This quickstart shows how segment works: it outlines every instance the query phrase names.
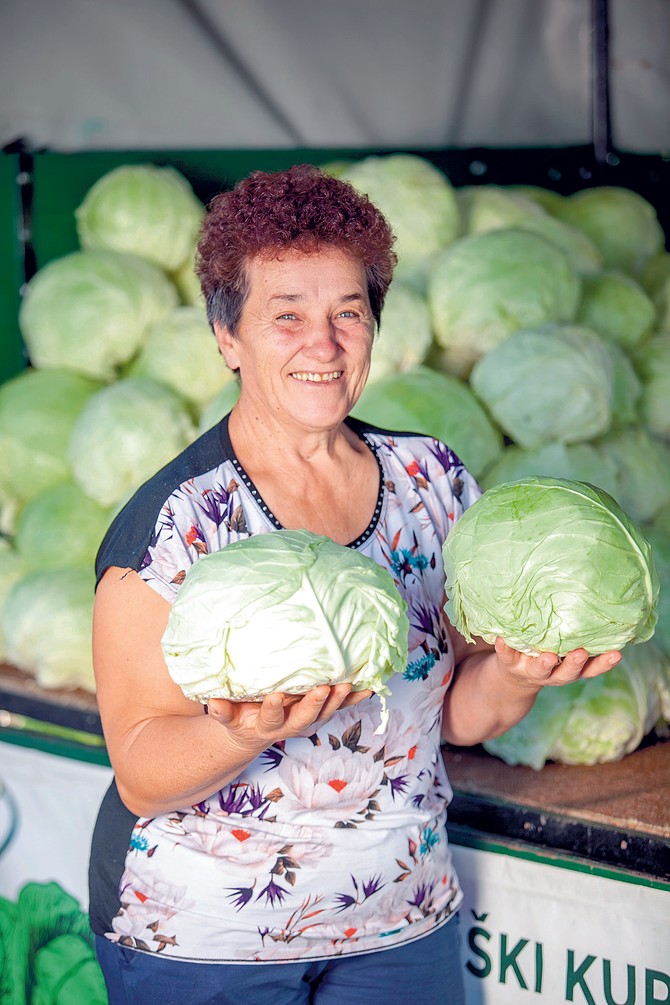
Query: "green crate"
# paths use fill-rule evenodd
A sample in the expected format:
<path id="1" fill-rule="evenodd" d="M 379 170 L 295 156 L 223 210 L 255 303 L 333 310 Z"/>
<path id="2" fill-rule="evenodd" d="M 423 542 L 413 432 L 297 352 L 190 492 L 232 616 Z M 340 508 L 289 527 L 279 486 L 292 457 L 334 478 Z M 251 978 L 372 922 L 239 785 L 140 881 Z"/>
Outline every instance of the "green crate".
<path id="1" fill-rule="evenodd" d="M 22 287 L 35 271 L 52 260 L 79 248 L 74 214 L 92 185 L 107 172 L 123 164 L 151 163 L 174 166 L 186 176 L 204 204 L 217 193 L 255 169 L 279 170 L 300 162 L 322 163 L 331 159 L 362 155 L 362 150 L 284 150 L 180 150 L 102 151 L 66 153 L 47 152 L 3 154 L 0 160 L 0 245 L 3 267 L 0 271 L 0 384 L 22 371 L 29 362 L 18 327 L 18 315 Z"/>
<path id="2" fill-rule="evenodd" d="M 321 164 L 342 159 L 355 159 L 372 154 L 384 155 L 395 151 L 390 149 L 335 148 L 271 149 L 248 150 L 147 150 L 62 153 L 46 152 L 34 154 L 32 172 L 31 242 L 36 268 L 78 247 L 74 214 L 92 185 L 107 172 L 123 164 L 149 163 L 174 166 L 189 180 L 197 196 L 205 203 L 221 190 L 230 186 L 253 170 L 280 170 L 301 162 Z M 661 210 L 670 177 L 670 161 L 659 156 L 628 154 L 613 158 L 612 163 L 596 164 L 591 146 L 561 148 L 495 149 L 478 148 L 466 149 L 425 148 L 408 150 L 432 161 L 443 170 L 455 186 L 480 183 L 540 185 L 565 194 L 596 184 L 623 185 L 637 190 Z M 670 219 L 664 223 L 670 230 Z"/>
<path id="3" fill-rule="evenodd" d="M 33 170 L 33 200 L 31 240 L 37 268 L 41 267 L 49 261 L 75 250 L 78 246 L 74 213 L 93 184 L 106 173 L 121 165 L 148 163 L 173 166 L 189 180 L 197 196 L 205 203 L 220 191 L 229 187 L 253 170 L 281 170 L 300 162 L 323 163 L 329 160 L 361 155 L 361 151 L 342 150 L 287 149 L 283 150 L 160 150 L 72 153 L 42 153 L 35 156 Z"/>
<path id="4" fill-rule="evenodd" d="M 596 162 L 591 145 L 553 148 L 376 148 L 332 148 L 145 150 L 60 153 L 51 151 L 3 155 L 0 161 L 0 243 L 7 266 L 0 270 L 0 383 L 20 371 L 28 363 L 17 322 L 21 288 L 37 268 L 79 248 L 74 214 L 92 185 L 107 172 L 123 164 L 149 163 L 173 166 L 184 174 L 203 203 L 253 170 L 280 170 L 298 162 L 323 163 L 375 154 L 382 155 L 402 150 L 428 158 L 441 168 L 455 186 L 474 184 L 519 184 L 538 185 L 566 194 L 594 185 L 620 185 L 637 191 L 655 205 L 666 233 L 670 238 L 670 205 L 666 197 L 670 181 L 670 158 L 654 154 L 612 154 L 606 163 Z"/>
<path id="5" fill-rule="evenodd" d="M 0 259 L 2 266 L 0 273 L 0 382 L 20 372 L 26 366 L 26 357 L 17 321 L 21 287 L 24 281 L 24 225 L 22 205 L 23 180 L 20 154 L 4 154 L 0 159 Z"/>

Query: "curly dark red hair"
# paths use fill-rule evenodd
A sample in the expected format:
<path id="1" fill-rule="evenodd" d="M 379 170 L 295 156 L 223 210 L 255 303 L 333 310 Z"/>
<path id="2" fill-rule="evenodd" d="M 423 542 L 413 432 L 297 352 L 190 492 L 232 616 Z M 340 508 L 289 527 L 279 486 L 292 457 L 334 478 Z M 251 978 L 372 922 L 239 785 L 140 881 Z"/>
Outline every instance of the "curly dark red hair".
<path id="1" fill-rule="evenodd" d="M 196 253 L 196 272 L 200 280 L 210 323 L 219 322 L 235 334 L 248 291 L 245 264 L 252 258 L 293 249 L 310 252 L 324 245 L 340 247 L 359 258 L 365 268 L 373 317 L 378 322 L 397 259 L 393 247 L 395 238 L 388 223 L 379 210 L 350 184 L 308 164 L 300 164 L 279 172 L 254 171 L 233 188 L 214 197 L 205 216 Z"/>

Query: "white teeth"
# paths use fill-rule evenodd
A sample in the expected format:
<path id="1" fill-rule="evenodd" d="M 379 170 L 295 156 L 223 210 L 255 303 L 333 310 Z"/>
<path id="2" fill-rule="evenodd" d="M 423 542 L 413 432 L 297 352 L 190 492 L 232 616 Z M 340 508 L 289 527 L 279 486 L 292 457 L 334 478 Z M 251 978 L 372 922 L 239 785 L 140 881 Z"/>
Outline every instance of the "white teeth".
<path id="1" fill-rule="evenodd" d="M 338 378 L 342 375 L 342 371 L 335 371 L 330 373 L 325 374 L 306 372 L 300 372 L 292 373 L 291 376 L 296 379 L 304 381 L 317 382 L 330 382 Z"/>

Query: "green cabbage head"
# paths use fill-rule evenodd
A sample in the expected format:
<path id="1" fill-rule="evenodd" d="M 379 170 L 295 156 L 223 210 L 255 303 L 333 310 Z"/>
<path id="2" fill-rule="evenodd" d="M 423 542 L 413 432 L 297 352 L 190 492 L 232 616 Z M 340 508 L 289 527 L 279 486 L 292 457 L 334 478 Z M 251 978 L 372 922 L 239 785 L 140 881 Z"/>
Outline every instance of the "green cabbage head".
<path id="1" fill-rule="evenodd" d="M 96 379 L 110 381 L 116 378 L 120 367 L 132 357 L 142 344 L 148 325 L 161 318 L 179 302 L 178 290 L 164 272 L 148 261 L 137 256 L 111 251 L 83 251 L 79 250 L 55 260 L 42 267 L 29 281 L 19 314 L 19 325 L 33 366 L 43 369 L 67 369 Z"/>
<path id="2" fill-rule="evenodd" d="M 0 536 L 0 567 L 3 573 L 0 577 L 0 663 L 7 662 L 6 642 L 1 613 L 6 598 L 9 594 L 14 583 L 25 575 L 29 570 L 26 562 L 22 555 L 17 551 L 10 539 L 4 536 Z"/>
<path id="3" fill-rule="evenodd" d="M 0 386 L 0 507 L 4 532 L 12 532 L 17 508 L 46 489 L 69 478 L 71 469 L 68 454 L 69 443 L 72 431 L 83 408 L 104 385 L 79 374 L 65 370 L 40 370 L 30 367 Z"/>
<path id="4" fill-rule="evenodd" d="M 237 700 L 255 700 L 270 692 L 303 693 L 319 684 L 350 682 L 354 690 L 371 689 L 381 696 L 388 695 L 387 678 L 406 669 L 409 624 L 404 603 L 389 572 L 370 559 L 325 537 L 300 530 L 278 531 L 241 540 L 200 559 L 188 571 L 170 613 L 161 644 L 170 675 L 188 697 L 203 702 L 214 696 Z"/>
<path id="5" fill-rule="evenodd" d="M 124 372 L 125 376 L 147 377 L 165 384 L 187 401 L 198 416 L 207 403 L 228 383 L 234 381 L 234 374 L 224 363 L 204 309 L 193 306 L 182 305 L 175 308 L 162 318 L 149 326 L 141 348 Z"/>
<path id="6" fill-rule="evenodd" d="M 670 508 L 666 508 L 656 519 L 652 524 L 645 528 L 645 534 L 651 545 L 655 563 L 658 572 L 660 583 L 660 590 L 658 606 L 658 621 L 654 637 L 654 642 L 667 656 L 668 682 L 670 688 Z M 670 720 L 670 703 L 667 714 Z"/>
<path id="7" fill-rule="evenodd" d="M 437 256 L 429 277 L 428 294 L 435 340 L 444 351 L 446 369 L 460 376 L 467 376 L 476 360 L 517 330 L 562 321 L 573 321 L 581 292 L 581 281 L 564 251 L 544 237 L 521 228 L 505 228 L 461 237 Z"/>
<path id="8" fill-rule="evenodd" d="M 96 554 L 112 517 L 112 510 L 105 509 L 84 493 L 75 482 L 68 480 L 46 489 L 27 503 L 17 515 L 13 539 L 15 549 L 30 570 L 70 567 L 93 567 Z"/>
<path id="9" fill-rule="evenodd" d="M 602 269 L 602 256 L 595 244 L 584 232 L 552 215 L 554 208 L 559 206 L 564 198 L 547 190 L 520 186 L 498 186 L 493 183 L 476 186 L 464 186 L 456 190 L 463 223 L 462 234 L 482 233 L 497 229 L 520 228 L 540 235 L 564 251 L 575 271 L 581 274 L 590 274 Z"/>
<path id="10" fill-rule="evenodd" d="M 368 383 L 392 373 L 403 372 L 424 361 L 432 345 L 433 339 L 429 309 L 425 297 L 409 285 L 395 281 L 389 289 L 384 304 L 379 333 L 373 346 Z"/>
<path id="11" fill-rule="evenodd" d="M 657 314 L 658 327 L 663 331 L 670 331 L 670 251 L 660 250 L 648 260 L 639 277 L 641 284 L 652 300 Z"/>
<path id="12" fill-rule="evenodd" d="M 137 255 L 170 272 L 178 271 L 192 252 L 194 241 L 202 220 L 204 209 L 185 177 L 173 167 L 150 164 L 120 165 L 102 176 L 89 190 L 75 212 L 76 225 L 81 246 L 85 249 L 118 251 Z"/>
<path id="13" fill-rule="evenodd" d="M 457 453 L 476 478 L 503 453 L 503 439 L 500 430 L 495 426 L 467 383 L 453 375 L 439 372 L 422 364 L 403 373 L 391 374 L 367 384 L 353 412 L 354 416 L 371 424 L 392 430 L 422 433 L 441 440 Z"/>
<path id="14" fill-rule="evenodd" d="M 630 355 L 620 346 L 613 342 L 605 342 L 611 359 L 613 370 L 613 382 L 612 417 L 611 429 L 621 428 L 639 424 L 640 420 L 643 385 Z M 596 479 L 586 479 L 592 481 Z"/>
<path id="15" fill-rule="evenodd" d="M 614 461 L 601 453 L 590 443 L 565 444 L 561 443 L 551 443 L 540 447 L 527 449 L 514 445 L 507 446 L 496 462 L 487 469 L 480 482 L 485 490 L 504 482 L 519 480 L 528 476 L 546 476 L 590 482 L 616 497 L 617 481 L 617 470 Z"/>
<path id="16" fill-rule="evenodd" d="M 13 583 L 2 607 L 2 626 L 9 663 L 34 677 L 41 686 L 47 688 L 79 687 L 95 692 L 90 641 L 94 593 L 94 576 L 91 568 L 65 568 L 29 572 Z"/>
<path id="17" fill-rule="evenodd" d="M 470 386 L 501 429 L 521 447 L 532 448 L 555 442 L 571 443 L 585 441 L 605 433 L 611 425 L 614 384 L 614 367 L 607 343 L 591 329 L 565 324 L 549 324 L 517 331 L 477 360 L 470 377 Z"/>
<path id="18" fill-rule="evenodd" d="M 382 211 L 396 235 L 398 260 L 397 276 L 421 288 L 435 253 L 448 245 L 457 237 L 460 227 L 460 217 L 455 190 L 444 172 L 426 158 L 410 153 L 396 153 L 379 156 L 371 155 L 343 166 L 339 177 L 349 182 Z"/>
<path id="19" fill-rule="evenodd" d="M 645 426 L 654 434 L 670 442 L 670 331 L 660 331 L 652 336 L 649 340 L 633 357 L 634 363 L 642 381 L 640 412 Z"/>
<path id="20" fill-rule="evenodd" d="M 89 497 L 104 507 L 112 507 L 128 497 L 131 492 L 183 450 L 195 437 L 196 431 L 185 401 L 166 385 L 145 377 L 127 377 L 104 387 L 89 399 L 74 425 L 68 447 L 73 479 Z"/>
<path id="21" fill-rule="evenodd" d="M 593 329 L 605 338 L 621 346 L 624 350 L 633 351 L 645 342 L 656 322 L 656 310 L 652 301 L 639 283 L 629 275 L 615 270 L 605 270 L 595 275 L 584 277 L 581 301 L 576 316 L 577 322 Z"/>
<path id="22" fill-rule="evenodd" d="M 520 226 L 530 217 L 547 215 L 538 202 L 521 193 L 510 188 L 491 184 L 462 186 L 456 189 L 457 201 L 461 217 L 463 234 L 482 233 L 492 230 Z"/>
<path id="23" fill-rule="evenodd" d="M 234 379 L 223 386 L 209 401 L 200 413 L 198 424 L 198 432 L 203 433 L 219 422 L 226 415 L 231 411 L 239 399 L 240 389 L 239 379 Z"/>
<path id="24" fill-rule="evenodd" d="M 638 193 L 621 186 L 596 186 L 577 191 L 555 206 L 554 212 L 562 220 L 580 229 L 592 239 L 600 251 L 606 268 L 620 269 L 633 275 L 639 274 L 652 256 L 663 249 L 664 233 L 654 206 Z"/>
<path id="25" fill-rule="evenodd" d="M 617 476 L 616 500 L 632 519 L 641 524 L 650 523 L 670 502 L 670 443 L 654 434 L 641 423 L 613 429 L 592 443 L 600 454 L 616 468 Z"/>
<path id="26" fill-rule="evenodd" d="M 537 476 L 497 485 L 485 492 L 454 526 L 443 546 L 447 599 L 445 610 L 453 626 L 470 642 L 477 636 L 492 644 L 499 635 L 514 648 L 525 653 L 552 652 L 561 656 L 581 646 L 594 655 L 651 638 L 657 619 L 659 581 L 650 544 L 613 498 L 589 483 L 549 477 Z"/>

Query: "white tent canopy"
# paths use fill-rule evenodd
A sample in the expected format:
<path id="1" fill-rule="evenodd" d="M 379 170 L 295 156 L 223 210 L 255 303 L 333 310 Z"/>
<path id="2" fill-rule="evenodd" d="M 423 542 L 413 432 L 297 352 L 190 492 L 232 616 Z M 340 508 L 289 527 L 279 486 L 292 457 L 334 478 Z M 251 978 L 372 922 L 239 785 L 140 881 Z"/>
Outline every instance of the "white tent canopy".
<path id="1" fill-rule="evenodd" d="M 594 7 L 592 0 L 57 0 L 25 0 L 2 4 L 0 54 L 3 102 L 0 111 L 0 144 L 4 147 L 20 140 L 32 147 L 58 150 L 289 147 L 495 147 L 579 145 L 593 141 Z M 613 146 L 627 152 L 658 153 L 670 150 L 670 3 L 666 0 L 609 0 L 609 87 Z"/>

